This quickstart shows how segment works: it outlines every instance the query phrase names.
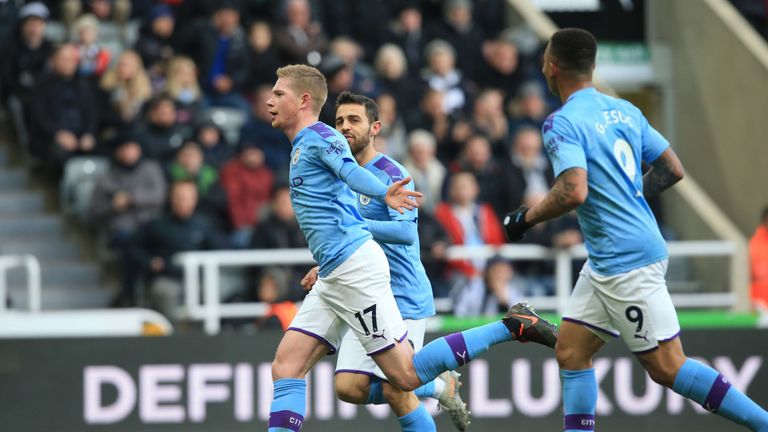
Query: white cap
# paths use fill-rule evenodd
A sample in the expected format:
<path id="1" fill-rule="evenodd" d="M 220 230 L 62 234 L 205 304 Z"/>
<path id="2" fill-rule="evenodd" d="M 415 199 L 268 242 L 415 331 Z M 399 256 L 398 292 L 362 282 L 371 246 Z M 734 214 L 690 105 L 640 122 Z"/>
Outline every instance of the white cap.
<path id="1" fill-rule="evenodd" d="M 20 9 L 18 17 L 21 21 L 29 17 L 37 17 L 44 20 L 48 19 L 50 14 L 48 9 L 43 3 L 39 2 L 33 2 L 25 5 Z"/>

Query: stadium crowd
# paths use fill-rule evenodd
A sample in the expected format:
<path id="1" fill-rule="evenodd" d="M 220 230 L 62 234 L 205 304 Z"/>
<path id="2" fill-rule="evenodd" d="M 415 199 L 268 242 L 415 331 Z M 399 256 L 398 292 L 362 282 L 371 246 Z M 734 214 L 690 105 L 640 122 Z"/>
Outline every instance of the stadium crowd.
<path id="1" fill-rule="evenodd" d="M 500 221 L 507 211 L 539 200 L 552 184 L 552 170 L 542 150 L 540 125 L 560 101 L 549 97 L 540 70 L 541 44 L 523 28 L 505 28 L 505 0 L 218 0 L 52 0 L 40 2 L 0 2 L 0 32 L 3 36 L 0 90 L 5 105 L 15 105 L 29 137 L 26 152 L 56 182 L 73 156 L 92 155 L 110 159 L 110 165 L 94 189 L 89 205 L 90 229 L 99 230 L 119 264 L 121 290 L 114 303 L 117 307 L 134 304 L 137 290 L 145 288 L 151 305 L 168 312 L 179 299 L 181 271 L 170 259 L 174 253 L 191 250 L 307 247 L 293 215 L 287 185 L 290 144 L 280 132 L 271 128 L 266 105 L 278 66 L 301 62 L 317 66 L 328 77 L 329 95 L 320 120 L 334 125 L 334 99 L 346 89 L 375 98 L 383 125 L 375 147 L 406 165 L 423 195 L 419 221 L 422 255 L 437 297 L 453 297 L 456 315 L 496 314 L 523 296 L 553 294 L 553 268 L 548 262 L 511 263 L 503 259 L 446 260 L 445 251 L 449 245 L 499 245 L 505 242 Z M 278 302 L 301 299 L 300 281 L 306 266 L 253 269 L 252 284 L 236 295 L 239 300 Z M 525 241 L 546 246 L 570 246 L 583 241 L 574 216 L 536 226 Z M 235 113 L 246 120 L 234 129 L 218 116 Z"/>

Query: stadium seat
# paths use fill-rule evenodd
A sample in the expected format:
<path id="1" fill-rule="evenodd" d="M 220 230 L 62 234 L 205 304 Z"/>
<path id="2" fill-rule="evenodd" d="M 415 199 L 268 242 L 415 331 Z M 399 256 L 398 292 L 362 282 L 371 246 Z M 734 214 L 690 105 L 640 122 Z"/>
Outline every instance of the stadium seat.
<path id="1" fill-rule="evenodd" d="M 60 200 L 61 206 L 65 214 L 75 217 L 82 222 L 87 222 L 89 219 L 89 211 L 92 194 L 99 177 L 107 171 L 109 167 L 109 159 L 106 157 L 75 157 L 68 160 L 65 166 L 63 176 L 60 185 Z"/>
<path id="2" fill-rule="evenodd" d="M 246 116 L 242 111 L 232 108 L 214 107 L 205 110 L 201 116 L 203 121 L 209 120 L 216 124 L 223 132 L 228 143 L 233 145 L 237 143 L 239 138 L 241 128 L 247 120 Z"/>

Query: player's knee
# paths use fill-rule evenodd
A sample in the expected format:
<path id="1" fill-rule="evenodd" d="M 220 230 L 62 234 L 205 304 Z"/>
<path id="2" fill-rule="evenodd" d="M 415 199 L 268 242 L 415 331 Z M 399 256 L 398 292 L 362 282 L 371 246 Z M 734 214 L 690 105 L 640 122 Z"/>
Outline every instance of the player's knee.
<path id="1" fill-rule="evenodd" d="M 413 375 L 409 374 L 401 373 L 403 374 L 397 374 L 393 376 L 388 376 L 390 383 L 394 386 L 399 390 L 405 392 L 409 392 L 414 390 L 421 386 L 421 383 L 418 377 L 414 373 Z"/>
<path id="2" fill-rule="evenodd" d="M 335 381 L 335 388 L 337 397 L 341 400 L 348 403 L 357 404 L 365 403 L 368 398 L 368 390 L 366 386 L 362 386 L 358 383 L 352 380 L 344 379 L 340 379 L 340 375 L 337 375 Z"/>
<path id="3" fill-rule="evenodd" d="M 666 387 L 671 388 L 674 383 L 676 372 L 671 367 L 667 367 L 659 365 L 652 367 L 646 367 L 647 372 L 653 381 L 661 385 Z"/>
<path id="4" fill-rule="evenodd" d="M 283 361 L 282 359 L 276 358 L 272 363 L 272 376 L 273 380 L 288 378 L 302 378 L 304 377 L 299 368 L 292 366 L 290 362 Z"/>
<path id="5" fill-rule="evenodd" d="M 584 353 L 576 347 L 559 342 L 558 343 L 555 348 L 555 352 L 559 367 L 562 369 L 571 370 L 579 370 L 591 367 L 591 359 Z"/>

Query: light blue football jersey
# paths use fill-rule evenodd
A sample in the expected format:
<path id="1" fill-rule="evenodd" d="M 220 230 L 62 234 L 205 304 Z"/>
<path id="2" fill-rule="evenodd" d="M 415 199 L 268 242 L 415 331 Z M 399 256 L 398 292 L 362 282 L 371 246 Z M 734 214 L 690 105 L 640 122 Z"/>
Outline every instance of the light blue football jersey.
<path id="1" fill-rule="evenodd" d="M 298 223 L 304 234 L 314 258 L 319 265 L 319 275 L 325 277 L 348 258 L 364 243 L 372 237 L 356 207 L 356 195 L 340 178 L 342 167 L 349 163 L 357 165 L 344 136 L 329 126 L 321 122 L 317 122 L 301 130 L 293 140 L 289 173 L 290 183 L 291 201 Z"/>
<path id="2" fill-rule="evenodd" d="M 627 272 L 658 261 L 667 257 L 667 248 L 654 217 L 643 195 L 641 161 L 652 164 L 669 146 L 668 141 L 650 125 L 640 110 L 628 102 L 602 94 L 592 87 L 573 93 L 561 108 L 547 118 L 542 128 L 544 143 L 556 176 L 569 168 L 580 167 L 587 170 L 589 192 L 586 202 L 576 210 L 589 254 L 589 263 L 597 273 L 608 276 Z"/>
<path id="3" fill-rule="evenodd" d="M 391 279 L 391 287 L 403 319 L 420 319 L 435 315 L 435 310 L 431 284 L 420 259 L 420 244 L 417 236 L 415 243 L 408 245 L 379 242 L 385 253 L 389 262 Z M 381 221 L 389 221 L 418 220 L 418 209 L 407 210 L 402 214 L 388 207 L 385 203 L 360 194 L 358 201 L 358 208 L 363 218 Z M 388 186 L 394 182 L 410 176 L 407 170 L 397 162 L 381 153 L 363 167 Z M 407 185 L 405 189 L 414 190 L 413 181 Z"/>

